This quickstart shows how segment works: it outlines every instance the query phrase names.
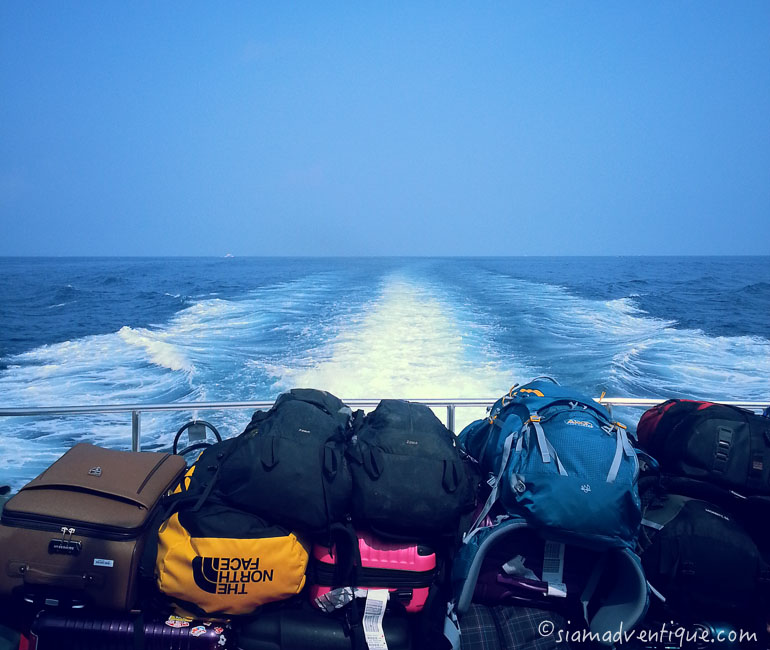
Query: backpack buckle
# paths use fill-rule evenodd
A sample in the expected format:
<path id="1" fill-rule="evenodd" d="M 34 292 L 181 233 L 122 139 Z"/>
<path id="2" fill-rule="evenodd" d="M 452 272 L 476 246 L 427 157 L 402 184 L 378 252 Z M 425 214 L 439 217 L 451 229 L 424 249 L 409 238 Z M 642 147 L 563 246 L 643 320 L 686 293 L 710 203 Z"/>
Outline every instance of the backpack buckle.
<path id="1" fill-rule="evenodd" d="M 725 427 L 718 427 L 717 447 L 714 453 L 713 470 L 721 473 L 725 471 L 730 454 L 733 438 L 733 431 Z"/>
<path id="2" fill-rule="evenodd" d="M 696 570 L 694 562 L 682 562 L 680 570 L 680 575 L 685 576 L 691 577 L 696 575 Z"/>

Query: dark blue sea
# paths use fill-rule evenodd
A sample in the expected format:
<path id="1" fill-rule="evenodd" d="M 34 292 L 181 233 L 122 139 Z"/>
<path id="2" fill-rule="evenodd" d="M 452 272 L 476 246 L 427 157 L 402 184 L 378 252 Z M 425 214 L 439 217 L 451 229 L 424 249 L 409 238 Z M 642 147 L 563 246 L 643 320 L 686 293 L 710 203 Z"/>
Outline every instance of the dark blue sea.
<path id="1" fill-rule="evenodd" d="M 770 400 L 770 257 L 664 257 L 520 258 L 131 258 L 0 258 L 0 407 L 271 399 L 289 387 L 318 387 L 346 398 L 415 398 L 496 397 L 514 384 L 544 373 L 593 395 Z M 33 477 L 74 442 L 85 441 L 125 448 L 130 444 L 130 416 L 95 415 L 72 418 L 3 418 L 0 439 L 0 483 L 20 484 Z M 143 415 L 141 440 L 146 448 L 167 447 L 172 434 L 192 413 Z M 248 422 L 249 411 L 203 414 L 231 436 Z M 624 414 L 632 428 L 639 414 L 630 409 Z M 458 413 L 458 425 L 479 415 Z"/>

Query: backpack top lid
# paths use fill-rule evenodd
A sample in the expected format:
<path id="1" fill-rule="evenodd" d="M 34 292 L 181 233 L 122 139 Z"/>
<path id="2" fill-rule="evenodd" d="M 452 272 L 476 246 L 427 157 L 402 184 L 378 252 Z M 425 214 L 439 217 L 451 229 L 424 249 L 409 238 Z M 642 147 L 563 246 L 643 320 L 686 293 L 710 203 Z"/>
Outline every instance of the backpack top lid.
<path id="1" fill-rule="evenodd" d="M 352 409 L 348 406 L 340 399 L 331 393 L 322 390 L 309 388 L 294 388 L 279 395 L 276 400 L 271 410 L 279 408 L 286 403 L 292 401 L 301 401 L 312 405 L 336 419 L 344 429 L 349 425 L 352 415 Z"/>
<path id="2" fill-rule="evenodd" d="M 431 440 L 444 447 L 446 442 L 452 447 L 456 446 L 455 435 L 449 431 L 429 406 L 420 403 L 397 399 L 382 399 L 374 410 L 370 412 L 361 420 L 356 430 L 357 438 L 362 441 L 370 441 L 376 439 L 378 444 L 389 444 L 385 442 L 392 439 L 400 442 L 402 438 L 413 438 L 412 443 L 418 442 L 415 438 L 425 441 Z"/>
<path id="3" fill-rule="evenodd" d="M 608 421 L 611 417 L 606 408 L 591 397 L 568 387 L 562 386 L 549 377 L 539 377 L 526 384 L 519 386 L 514 386 L 507 395 L 500 400 L 506 405 L 511 400 L 526 405 L 530 411 L 539 411 L 556 402 L 578 402 L 583 405 L 587 405 Z"/>

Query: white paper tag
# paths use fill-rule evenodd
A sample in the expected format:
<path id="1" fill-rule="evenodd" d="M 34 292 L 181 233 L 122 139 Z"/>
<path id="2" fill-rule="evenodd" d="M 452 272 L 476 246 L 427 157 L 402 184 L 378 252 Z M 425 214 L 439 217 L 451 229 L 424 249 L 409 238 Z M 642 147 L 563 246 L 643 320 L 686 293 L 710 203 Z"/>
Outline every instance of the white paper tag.
<path id="1" fill-rule="evenodd" d="M 549 596 L 565 597 L 567 592 L 566 586 L 563 582 L 563 576 L 565 545 L 554 541 L 546 541 L 545 545 L 542 577 L 543 581 L 549 583 L 548 592 Z"/>
<path id="2" fill-rule="evenodd" d="M 95 558 L 93 561 L 93 566 L 110 567 L 114 567 L 114 561 L 110 559 L 103 559 Z"/>
<path id="3" fill-rule="evenodd" d="M 388 650 L 388 648 L 382 626 L 382 621 L 389 596 L 388 590 L 368 590 L 364 612 L 363 623 L 364 634 L 369 650 Z"/>
<path id="4" fill-rule="evenodd" d="M 549 583 L 547 590 L 547 596 L 554 597 L 566 598 L 567 594 L 565 585 L 562 583 L 557 584 Z"/>
<path id="5" fill-rule="evenodd" d="M 454 610 L 453 603 L 449 603 L 444 625 L 444 636 L 450 644 L 452 650 L 459 650 L 461 646 L 461 634 L 458 620 Z"/>

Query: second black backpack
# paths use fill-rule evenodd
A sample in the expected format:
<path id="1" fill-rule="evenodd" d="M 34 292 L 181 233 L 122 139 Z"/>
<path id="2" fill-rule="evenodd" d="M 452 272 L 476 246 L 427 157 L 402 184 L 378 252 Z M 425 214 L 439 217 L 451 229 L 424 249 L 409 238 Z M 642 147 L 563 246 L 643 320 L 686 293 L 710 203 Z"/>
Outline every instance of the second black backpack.
<path id="1" fill-rule="evenodd" d="M 642 561 L 649 583 L 665 600 L 666 609 L 680 620 L 696 622 L 710 617 L 725 620 L 746 622 L 764 614 L 770 594 L 770 568 L 763 557 L 761 541 L 754 537 L 729 505 L 731 495 L 717 487 L 695 481 L 664 477 L 659 481 L 653 480 L 643 489 L 644 515 L 639 541 Z"/>
<path id="2" fill-rule="evenodd" d="M 331 523 L 343 521 L 350 509 L 351 478 L 344 452 L 351 419 L 351 409 L 329 392 L 311 389 L 294 389 L 280 395 L 270 410 L 255 412 L 250 423 L 218 465 L 216 491 L 230 504 L 290 528 L 313 533 L 326 531 Z"/>
<path id="3" fill-rule="evenodd" d="M 447 429 L 428 406 L 400 400 L 385 399 L 374 409 L 357 429 L 348 450 L 353 478 L 352 516 L 355 524 L 366 527 L 384 536 L 418 539 L 430 538 L 456 533 L 462 514 L 473 508 L 474 502 L 473 484 L 456 443 L 455 435 Z"/>

